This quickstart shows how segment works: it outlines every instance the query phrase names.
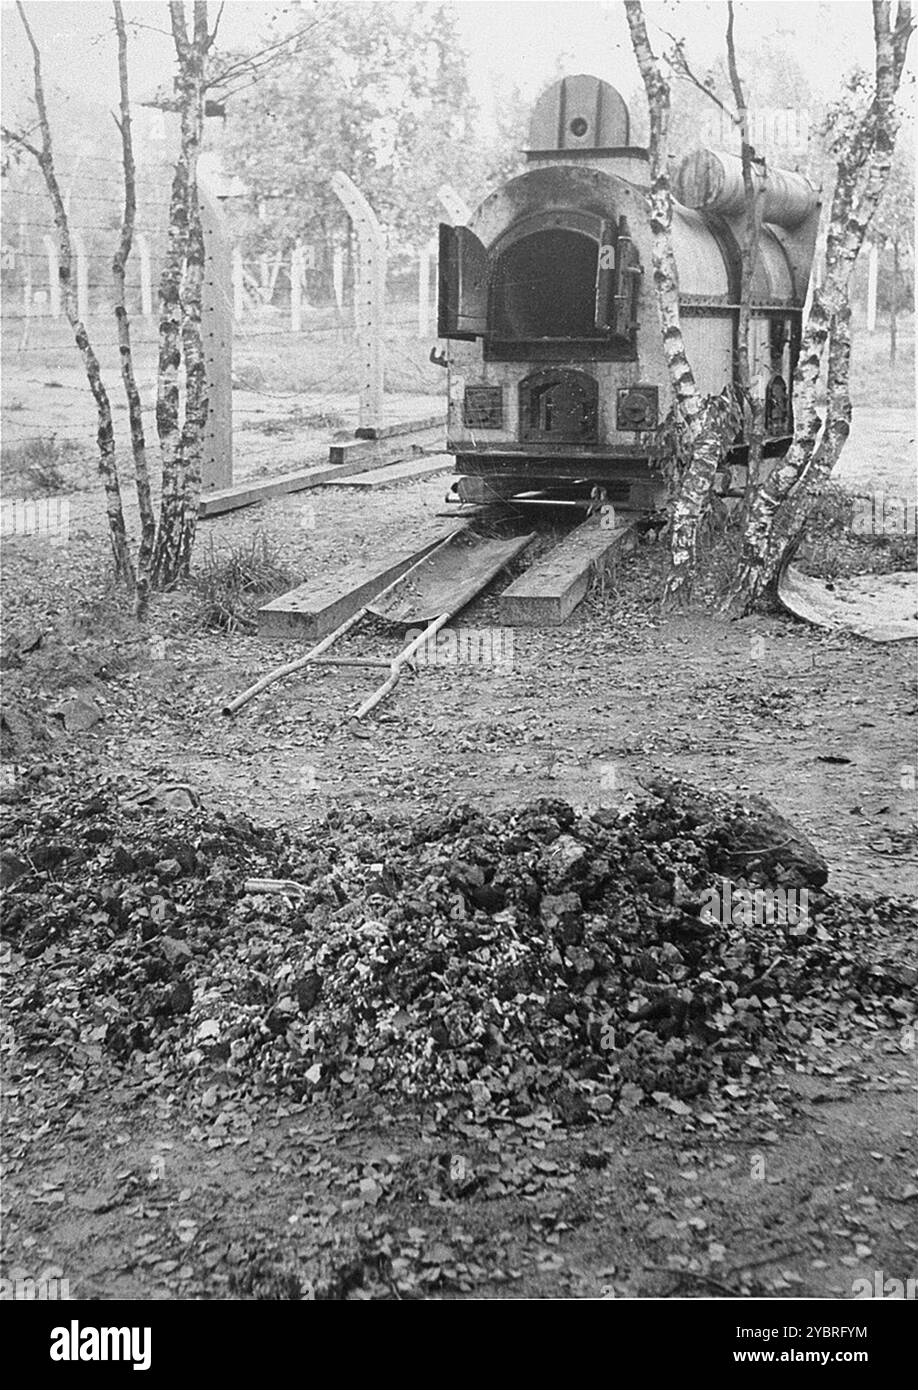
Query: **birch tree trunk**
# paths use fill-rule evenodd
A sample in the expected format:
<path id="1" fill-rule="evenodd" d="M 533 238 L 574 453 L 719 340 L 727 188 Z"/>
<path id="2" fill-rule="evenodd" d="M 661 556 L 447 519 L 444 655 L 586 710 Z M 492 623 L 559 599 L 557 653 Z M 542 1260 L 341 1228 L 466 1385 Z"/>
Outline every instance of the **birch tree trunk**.
<path id="1" fill-rule="evenodd" d="M 126 533 L 117 465 L 110 402 L 102 378 L 99 363 L 80 315 L 73 277 L 73 252 L 69 221 L 56 172 L 50 126 L 45 97 L 40 53 L 22 4 L 17 0 L 17 7 L 32 52 L 34 93 L 42 146 L 34 146 L 22 137 L 4 129 L 4 136 L 22 146 L 35 158 L 41 170 L 52 206 L 59 250 L 58 270 L 65 312 L 81 355 L 88 382 L 96 405 L 99 470 L 103 485 L 116 575 L 133 589 L 135 582 L 135 572 Z"/>
<path id="2" fill-rule="evenodd" d="M 189 574 L 191 557 L 196 531 L 201 489 L 203 449 L 209 402 L 202 337 L 202 293 L 205 258 L 205 248 L 197 190 L 194 186 L 190 198 L 190 218 L 182 310 L 182 341 L 185 375 L 185 416 L 182 429 L 181 448 L 184 477 L 177 562 L 178 574 L 184 578 Z"/>
<path id="3" fill-rule="evenodd" d="M 789 452 L 754 495 L 745 520 L 742 552 L 738 572 L 723 604 L 726 610 L 737 615 L 750 611 L 764 596 L 773 594 L 803 529 L 799 509 L 816 498 L 826 482 L 845 435 L 838 426 L 819 443 L 822 426 L 817 400 L 824 354 L 829 350 L 829 401 L 840 394 L 830 374 L 847 363 L 848 288 L 854 263 L 888 180 L 898 125 L 895 102 L 912 28 L 911 4 L 900 0 L 893 30 L 889 0 L 873 0 L 875 47 L 875 96 L 867 113 L 846 138 L 837 156 L 837 174 L 827 240 L 824 284 L 814 293 L 794 380 L 795 436 Z M 829 348 L 834 332 L 835 350 Z"/>
<path id="4" fill-rule="evenodd" d="M 128 408 L 135 481 L 141 524 L 141 537 L 137 561 L 135 613 L 140 620 L 146 617 L 150 583 L 150 566 L 156 530 L 152 501 L 140 396 L 134 373 L 130 327 L 125 300 L 126 265 L 132 248 L 136 210 L 136 174 L 132 135 L 127 60 L 127 37 L 121 0 L 112 0 L 118 46 L 120 108 L 118 124 L 121 136 L 124 189 L 124 207 L 119 244 L 112 262 L 115 303 L 114 309 L 117 327 L 121 372 Z"/>
<path id="5" fill-rule="evenodd" d="M 900 277 L 900 261 L 899 238 L 895 237 L 892 243 L 893 264 L 891 290 L 890 313 L 889 360 L 890 366 L 895 366 L 897 358 L 897 327 L 898 301 Z"/>
<path id="6" fill-rule="evenodd" d="M 661 323 L 664 354 L 674 394 L 677 431 L 687 461 L 672 508 L 671 551 L 672 561 L 663 599 L 670 604 L 686 604 L 690 596 L 697 554 L 697 536 L 722 450 L 720 431 L 712 429 L 718 410 L 698 392 L 682 334 L 679 305 L 678 273 L 672 243 L 672 199 L 668 160 L 668 134 L 672 93 L 649 43 L 641 0 L 624 0 L 634 54 L 642 77 L 649 108 L 650 220 L 654 285 Z"/>
<path id="7" fill-rule="evenodd" d="M 752 290 L 758 260 L 761 226 L 761 205 L 762 181 L 757 181 L 754 168 L 755 152 L 749 137 L 748 109 L 736 58 L 733 0 L 728 0 L 728 21 L 726 35 L 727 65 L 736 108 L 740 135 L 744 204 L 738 325 L 737 379 L 742 401 L 744 432 L 747 442 L 747 482 L 745 492 L 747 504 L 759 482 L 764 438 L 765 401 L 753 379 L 750 339 Z"/>
<path id="8" fill-rule="evenodd" d="M 162 489 L 159 525 L 152 560 L 152 575 L 157 587 L 170 587 L 186 570 L 195 528 L 189 525 L 186 489 L 190 478 L 193 487 L 196 467 L 200 486 L 200 445 L 206 413 L 206 394 L 203 389 L 203 356 L 200 340 L 200 285 L 203 272 L 203 248 L 196 188 L 196 166 L 201 144 L 203 124 L 204 62 L 211 39 L 207 32 L 207 7 L 203 0 L 195 0 L 192 38 L 188 37 L 182 0 L 170 0 L 170 19 L 177 60 L 175 87 L 181 122 L 180 147 L 171 187 L 167 250 L 159 290 L 160 328 L 156 417 L 162 464 Z M 186 402 L 184 424 L 180 419 L 180 370 L 185 351 Z M 197 462 L 193 455 L 198 442 Z"/>

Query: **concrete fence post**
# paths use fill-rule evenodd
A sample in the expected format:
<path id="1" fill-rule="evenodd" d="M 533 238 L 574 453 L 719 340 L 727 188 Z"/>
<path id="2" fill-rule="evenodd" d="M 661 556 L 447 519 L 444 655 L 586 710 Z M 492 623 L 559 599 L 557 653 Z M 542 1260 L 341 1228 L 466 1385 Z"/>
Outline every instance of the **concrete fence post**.
<path id="1" fill-rule="evenodd" d="M 444 183 L 438 191 L 438 197 L 441 204 L 444 208 L 451 223 L 455 225 L 466 225 L 471 214 L 470 210 L 467 204 L 450 184 Z"/>
<path id="2" fill-rule="evenodd" d="M 153 315 L 151 249 L 148 237 L 142 234 L 137 237 L 140 268 L 141 313 L 145 317 L 150 319 Z"/>
<path id="3" fill-rule="evenodd" d="M 238 245 L 232 249 L 232 276 L 233 310 L 236 323 L 243 319 L 245 294 L 244 283 L 244 269 L 242 251 Z"/>
<path id="4" fill-rule="evenodd" d="M 430 295 L 431 265 L 436 263 L 438 240 L 435 238 L 422 246 L 419 255 L 418 306 L 418 329 L 419 337 L 426 338 L 430 330 Z"/>
<path id="5" fill-rule="evenodd" d="M 72 241 L 76 262 L 77 310 L 79 318 L 85 322 L 89 314 L 89 296 L 88 257 L 84 238 L 81 232 L 73 233 Z"/>
<path id="6" fill-rule="evenodd" d="M 302 301 L 304 266 L 304 255 L 301 241 L 297 241 L 291 253 L 290 262 L 290 298 L 291 329 L 295 332 L 300 332 L 302 328 Z"/>
<path id="7" fill-rule="evenodd" d="M 867 308 L 867 328 L 869 332 L 875 331 L 877 318 L 878 264 L 878 248 L 876 243 L 872 243 L 869 248 L 868 263 Z"/>
<path id="8" fill-rule="evenodd" d="M 358 328 L 363 349 L 361 369 L 359 401 L 359 428 L 377 428 L 382 425 L 384 380 L 383 343 L 385 303 L 386 251 L 385 236 L 375 214 L 364 196 L 348 176 L 340 170 L 332 175 L 332 187 L 347 211 L 357 234 L 359 271 Z"/>
<path id="9" fill-rule="evenodd" d="M 201 477 L 202 491 L 231 486 L 233 479 L 232 420 L 233 274 L 234 262 L 224 230 L 224 219 L 216 199 L 199 184 L 199 202 L 205 254 L 204 276 L 202 286 L 201 325 L 208 395 L 208 412 L 204 435 Z"/>
<path id="10" fill-rule="evenodd" d="M 52 318 L 59 318 L 61 314 L 61 290 L 59 274 L 59 259 L 58 246 L 55 238 L 49 235 L 44 235 L 43 240 L 47 258 L 47 267 L 49 291 L 49 310 Z"/>
<path id="11" fill-rule="evenodd" d="M 342 247 L 335 247 L 333 252 L 332 267 L 333 288 L 337 308 L 340 314 L 343 307 L 344 293 L 344 252 Z"/>

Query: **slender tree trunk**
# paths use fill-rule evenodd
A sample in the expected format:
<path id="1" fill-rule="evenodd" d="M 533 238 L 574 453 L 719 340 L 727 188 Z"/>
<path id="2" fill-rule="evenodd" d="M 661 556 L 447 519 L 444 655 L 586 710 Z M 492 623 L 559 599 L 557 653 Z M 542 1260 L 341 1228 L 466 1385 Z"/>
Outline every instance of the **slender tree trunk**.
<path id="1" fill-rule="evenodd" d="M 735 435 L 740 422 L 732 390 L 719 396 L 706 398 L 695 427 L 696 431 L 690 463 L 684 474 L 679 491 L 672 508 L 672 571 L 669 583 L 674 594 L 690 595 L 697 558 L 698 539 L 702 521 L 711 495 L 718 467 Z"/>
<path id="2" fill-rule="evenodd" d="M 104 488 L 110 535 L 116 574 L 132 588 L 135 582 L 135 572 L 126 533 L 116 458 L 111 408 L 98 361 L 79 313 L 72 273 L 73 255 L 69 222 L 55 168 L 51 131 L 45 98 L 40 53 L 22 4 L 17 0 L 17 7 L 31 48 L 33 60 L 34 94 L 42 140 L 40 148 L 33 146 L 22 138 L 6 133 L 31 153 L 39 164 L 52 205 L 59 246 L 59 276 L 66 315 L 82 358 L 89 386 L 96 404 L 99 469 Z"/>
<path id="3" fill-rule="evenodd" d="M 185 375 L 185 416 L 182 429 L 181 448 L 184 472 L 181 526 L 177 561 L 179 575 L 188 576 L 196 530 L 201 489 L 203 448 L 209 403 L 201 328 L 202 320 L 202 292 L 205 257 L 204 238 L 196 186 L 191 191 L 190 209 L 191 215 L 187 248 L 183 301 L 182 335 Z"/>
<path id="4" fill-rule="evenodd" d="M 892 242 L 893 261 L 890 308 L 890 330 L 889 361 L 891 366 L 896 365 L 897 355 L 897 317 L 900 274 L 899 243 L 898 236 Z"/>
<path id="5" fill-rule="evenodd" d="M 687 461 L 673 505 L 671 539 L 672 564 L 664 595 L 667 604 L 686 604 L 690 598 L 696 558 L 698 532 L 721 454 L 720 431 L 709 432 L 715 413 L 708 401 L 699 394 L 687 355 L 680 320 L 678 276 L 671 235 L 672 203 L 668 158 L 668 134 L 671 100 L 669 87 L 650 45 L 640 0 L 624 0 L 633 49 L 643 81 L 649 106 L 650 212 L 653 276 L 662 330 L 664 354 L 675 399 L 676 426 Z"/>
<path id="6" fill-rule="evenodd" d="M 753 379 L 750 347 L 752 288 L 759 255 L 762 182 L 756 178 L 754 149 L 749 138 L 748 108 L 737 64 L 734 31 L 734 4 L 729 0 L 726 39 L 728 70 L 736 108 L 740 134 L 742 175 L 744 192 L 743 236 L 740 250 L 741 266 L 738 323 L 737 381 L 742 403 L 744 433 L 747 443 L 747 481 L 745 490 L 744 511 L 759 483 L 764 439 L 764 396 Z"/>
<path id="7" fill-rule="evenodd" d="M 793 559 L 804 534 L 807 518 L 812 507 L 826 489 L 833 469 L 849 436 L 852 414 L 850 390 L 851 337 L 850 332 L 851 312 L 846 293 L 843 305 L 833 317 L 829 333 L 827 355 L 827 393 L 826 410 L 822 433 L 809 465 L 792 488 L 784 505 L 776 516 L 771 544 L 779 558 L 778 580 Z"/>
<path id="8" fill-rule="evenodd" d="M 162 492 L 159 525 L 152 560 L 153 579 L 158 587 L 168 587 L 180 577 L 189 555 L 186 501 L 186 462 L 183 445 L 186 440 L 194 441 L 195 431 L 186 418 L 184 429 L 180 417 L 179 373 L 184 345 L 187 353 L 192 326 L 185 321 L 194 315 L 195 280 L 201 273 L 197 266 L 197 250 L 191 255 L 196 236 L 200 234 L 196 187 L 196 166 L 201 143 L 203 119 L 204 61 L 208 44 L 205 2 L 194 0 L 194 37 L 189 41 L 182 0 L 170 0 L 170 17 L 178 69 L 175 83 L 181 118 L 180 148 L 171 187 L 168 244 L 159 290 L 160 327 L 156 419 L 162 459 Z M 190 364 L 186 356 L 186 386 L 191 368 L 191 410 L 201 409 L 197 386 L 198 366 L 193 348 Z M 200 345 L 200 283 L 197 290 L 197 332 Z M 182 305 L 186 274 L 188 278 L 189 306 Z"/>
<path id="9" fill-rule="evenodd" d="M 136 172 L 133 148 L 127 61 L 127 37 L 122 4 L 117 0 L 112 0 L 118 44 L 118 61 L 120 100 L 120 117 L 118 123 L 121 136 L 125 202 L 119 244 L 112 262 L 115 299 L 115 308 L 122 379 L 127 400 L 136 489 L 141 523 L 141 538 L 137 561 L 135 612 L 139 619 L 146 618 L 150 583 L 150 568 L 156 528 L 152 502 L 140 397 L 134 373 L 129 319 L 125 301 L 126 266 L 132 247 L 136 210 Z"/>
<path id="10" fill-rule="evenodd" d="M 788 538 L 800 532 L 801 524 L 795 516 L 779 516 L 780 508 L 801 506 L 809 494 L 806 476 L 815 456 L 821 425 L 817 401 L 823 359 L 836 319 L 843 336 L 847 330 L 848 287 L 853 266 L 888 180 L 898 123 L 895 101 L 912 27 L 910 3 L 900 0 L 894 32 L 891 27 L 889 0 L 873 0 L 876 59 L 876 92 L 871 108 L 837 156 L 837 175 L 827 240 L 824 284 L 814 293 L 794 380 L 795 436 L 787 455 L 757 491 L 745 519 L 742 555 L 734 581 L 723 603 L 727 611 L 738 614 L 750 611 L 767 594 L 772 595 L 786 566 Z"/>

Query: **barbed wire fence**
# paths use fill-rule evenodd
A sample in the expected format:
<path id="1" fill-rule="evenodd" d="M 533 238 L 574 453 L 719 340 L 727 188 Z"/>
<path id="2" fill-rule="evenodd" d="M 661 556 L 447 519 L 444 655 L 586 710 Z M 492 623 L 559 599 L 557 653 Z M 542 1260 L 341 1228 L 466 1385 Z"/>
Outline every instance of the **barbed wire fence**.
<path id="1" fill-rule="evenodd" d="M 234 413 L 244 425 L 247 410 L 265 420 L 297 413 L 317 429 L 326 419 L 329 433 L 355 422 L 361 353 L 355 309 L 355 277 L 345 248 L 303 243 L 253 249 L 251 239 L 235 234 L 231 208 L 225 226 L 230 243 L 231 283 L 226 286 L 232 325 L 232 380 Z M 0 416 L 4 452 L 42 439 L 94 451 L 96 414 L 61 301 L 57 237 L 45 191 L 33 181 L 7 189 L 0 264 L 3 382 Z M 121 410 L 117 337 L 111 264 L 119 233 L 123 195 L 118 167 L 111 162 L 88 156 L 59 176 L 69 203 L 78 307 L 101 362 L 117 417 Z M 435 337 L 436 263 L 428 244 L 394 248 L 387 280 L 384 349 L 387 396 L 431 396 L 431 414 L 445 391 L 444 374 L 428 360 Z M 158 341 L 157 298 L 159 274 L 166 248 L 171 165 L 163 163 L 142 168 L 133 249 L 127 268 L 126 299 L 148 439 L 156 439 L 154 415 Z M 126 426 L 121 451 L 130 454 Z"/>

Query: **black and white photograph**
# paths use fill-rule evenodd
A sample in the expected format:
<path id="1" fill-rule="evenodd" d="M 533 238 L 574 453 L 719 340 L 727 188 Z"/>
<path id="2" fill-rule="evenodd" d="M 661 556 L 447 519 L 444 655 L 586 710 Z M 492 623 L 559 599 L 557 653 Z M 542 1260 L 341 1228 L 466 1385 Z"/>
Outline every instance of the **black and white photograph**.
<path id="1" fill-rule="evenodd" d="M 0 1299 L 44 1320 L 26 1350 L 43 1374 L 167 1371 L 169 1304 L 350 1301 L 604 1301 L 605 1332 L 643 1329 L 672 1370 L 692 1370 L 675 1318 L 708 1343 L 702 1368 L 799 1363 L 876 1375 L 918 1297 L 918 545 L 915 437 L 915 17 L 905 0 L 2 0 L 2 599 L 0 767 L 3 1208 Z"/>

